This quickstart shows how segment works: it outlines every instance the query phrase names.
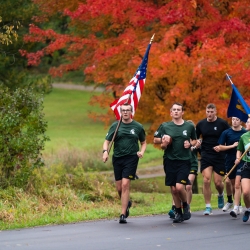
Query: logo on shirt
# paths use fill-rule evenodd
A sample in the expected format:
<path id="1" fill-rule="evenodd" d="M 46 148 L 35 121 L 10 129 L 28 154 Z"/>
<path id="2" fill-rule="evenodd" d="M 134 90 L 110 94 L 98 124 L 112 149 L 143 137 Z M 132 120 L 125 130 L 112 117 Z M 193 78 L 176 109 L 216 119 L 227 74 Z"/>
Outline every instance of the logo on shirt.
<path id="1" fill-rule="evenodd" d="M 217 130 L 217 127 L 214 127 L 214 130 Z"/>
<path id="2" fill-rule="evenodd" d="M 131 129 L 130 132 L 130 134 L 135 134 L 135 130 L 133 129 Z"/>
<path id="3" fill-rule="evenodd" d="M 183 135 L 187 136 L 187 130 L 184 130 L 183 133 Z"/>

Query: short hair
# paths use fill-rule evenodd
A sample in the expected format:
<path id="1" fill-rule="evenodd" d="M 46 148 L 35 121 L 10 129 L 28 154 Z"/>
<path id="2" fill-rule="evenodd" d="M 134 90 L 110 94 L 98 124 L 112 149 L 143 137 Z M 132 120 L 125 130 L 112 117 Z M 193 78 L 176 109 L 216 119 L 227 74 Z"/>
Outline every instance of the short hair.
<path id="1" fill-rule="evenodd" d="M 128 103 L 123 103 L 125 104 L 120 105 L 120 112 L 122 108 L 122 106 L 130 106 L 131 108 L 131 112 L 133 112 L 133 106 L 132 105 Z"/>
<path id="2" fill-rule="evenodd" d="M 183 112 L 184 110 L 183 104 L 179 103 L 180 102 L 176 102 L 174 103 L 173 103 L 170 109 L 171 110 L 173 109 L 171 108 L 175 105 L 181 106 Z"/>
<path id="3" fill-rule="evenodd" d="M 216 108 L 215 104 L 211 103 L 209 103 L 206 107 L 206 109 L 216 109 Z"/>

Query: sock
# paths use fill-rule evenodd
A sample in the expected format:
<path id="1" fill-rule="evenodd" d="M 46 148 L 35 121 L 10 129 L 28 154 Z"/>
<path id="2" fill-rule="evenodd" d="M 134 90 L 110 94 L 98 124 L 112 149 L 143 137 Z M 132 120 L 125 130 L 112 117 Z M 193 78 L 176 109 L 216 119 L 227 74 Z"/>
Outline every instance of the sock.
<path id="1" fill-rule="evenodd" d="M 238 210 L 239 206 L 235 205 L 234 208 L 236 210 Z"/>
<path id="2" fill-rule="evenodd" d="M 176 211 L 178 214 L 182 214 L 182 211 L 181 206 L 180 208 L 176 208 Z"/>
<path id="3" fill-rule="evenodd" d="M 233 195 L 229 195 L 227 196 L 228 202 L 229 203 L 233 203 L 232 196 Z"/>
<path id="4" fill-rule="evenodd" d="M 187 202 L 183 202 L 183 208 L 187 207 Z"/>
<path id="5" fill-rule="evenodd" d="M 209 204 L 206 204 L 206 207 L 211 207 L 211 206 L 210 202 Z"/>
<path id="6" fill-rule="evenodd" d="M 172 210 L 176 210 L 176 206 L 174 205 L 172 205 Z"/>
<path id="7" fill-rule="evenodd" d="M 222 194 L 218 194 L 219 197 L 223 197 L 224 195 L 224 191 Z"/>

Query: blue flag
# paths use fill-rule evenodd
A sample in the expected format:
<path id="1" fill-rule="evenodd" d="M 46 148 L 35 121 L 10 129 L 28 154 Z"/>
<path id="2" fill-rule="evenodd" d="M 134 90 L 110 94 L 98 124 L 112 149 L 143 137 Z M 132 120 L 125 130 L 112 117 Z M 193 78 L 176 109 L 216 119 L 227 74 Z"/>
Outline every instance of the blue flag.
<path id="1" fill-rule="evenodd" d="M 232 82 L 229 76 L 227 75 L 229 80 L 230 80 L 232 87 L 232 93 L 230 102 L 228 108 L 227 113 L 227 117 L 236 117 L 240 119 L 241 121 L 246 122 L 249 117 L 250 111 L 250 109 L 248 105 L 245 101 L 236 87 Z"/>

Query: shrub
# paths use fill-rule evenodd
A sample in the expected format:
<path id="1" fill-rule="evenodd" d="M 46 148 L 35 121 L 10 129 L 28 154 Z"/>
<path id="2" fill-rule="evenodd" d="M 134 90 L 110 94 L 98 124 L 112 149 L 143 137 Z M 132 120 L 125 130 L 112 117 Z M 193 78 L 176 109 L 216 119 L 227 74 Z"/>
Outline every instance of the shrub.
<path id="1" fill-rule="evenodd" d="M 41 94 L 38 94 L 29 89 L 17 89 L 12 92 L 9 89 L 2 87 L 0 91 L 0 121 L 1 119 L 0 128 L 0 187 L 4 188 L 10 185 L 20 187 L 24 187 L 28 182 L 28 180 L 32 173 L 33 169 L 43 165 L 40 152 L 44 147 L 44 142 L 49 139 L 45 134 L 47 126 L 47 123 L 44 119 L 44 114 L 42 113 L 43 107 L 43 98 Z"/>

